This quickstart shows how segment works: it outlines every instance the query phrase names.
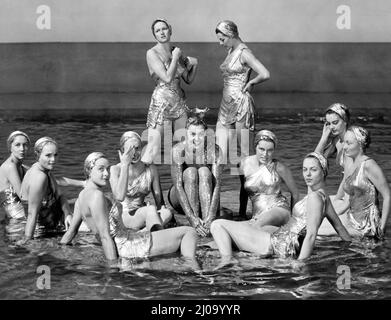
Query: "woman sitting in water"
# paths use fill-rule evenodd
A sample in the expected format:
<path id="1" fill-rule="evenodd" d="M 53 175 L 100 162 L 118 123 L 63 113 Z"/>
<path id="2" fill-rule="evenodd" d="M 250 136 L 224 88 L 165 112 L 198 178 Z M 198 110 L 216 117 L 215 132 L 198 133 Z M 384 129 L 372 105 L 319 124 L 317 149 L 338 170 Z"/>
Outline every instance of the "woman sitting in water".
<path id="1" fill-rule="evenodd" d="M 7 145 L 8 149 L 11 153 L 9 157 L 0 167 L 0 197 L 1 207 L 3 207 L 6 213 L 7 218 L 12 219 L 25 219 L 25 213 L 24 208 L 20 201 L 21 184 L 27 170 L 27 168 L 23 163 L 23 161 L 30 145 L 30 140 L 27 134 L 21 131 L 14 131 L 9 136 L 7 140 Z"/>
<path id="2" fill-rule="evenodd" d="M 106 185 L 109 178 L 109 163 L 106 157 L 101 152 L 94 152 L 87 157 L 84 164 L 84 170 L 88 180 L 84 189 L 81 191 L 75 204 L 74 218 L 72 220 L 70 227 L 61 240 L 61 244 L 69 244 L 75 236 L 83 219 L 100 240 L 106 257 L 110 261 L 116 260 L 118 256 L 125 258 L 141 258 L 176 252 L 180 249 L 183 256 L 194 259 L 195 255 L 197 236 L 193 228 L 184 226 L 153 232 L 146 231 L 142 232 L 132 232 L 123 225 L 122 219 L 120 211 L 120 206 L 111 203 L 105 196 L 102 189 Z"/>
<path id="3" fill-rule="evenodd" d="M 198 109 L 187 119 L 185 141 L 180 142 L 173 147 L 173 162 L 171 168 L 171 174 L 174 184 L 170 189 L 168 195 L 169 202 L 176 211 L 181 214 L 185 214 L 191 225 L 196 229 L 198 234 L 205 237 L 209 234 L 210 225 L 215 218 L 219 207 L 221 180 L 221 155 L 218 147 L 215 143 L 214 137 L 209 140 L 206 136 L 207 125 L 203 119 L 204 114 L 208 109 L 202 110 Z"/>
<path id="4" fill-rule="evenodd" d="M 146 227 L 148 231 L 153 231 L 163 229 L 163 227 L 172 217 L 171 211 L 165 208 L 160 184 L 159 175 L 156 166 L 152 164 L 148 165 L 141 161 L 141 138 L 136 132 L 130 131 L 126 131 L 122 136 L 120 140 L 120 153 L 119 151 L 120 163 L 110 167 L 110 182 L 112 191 L 115 199 L 121 202 L 123 209 L 122 216 L 124 225 L 128 228 L 136 230 Z M 144 199 L 152 191 L 156 205 L 146 205 Z"/>
<path id="5" fill-rule="evenodd" d="M 56 141 L 49 137 L 44 137 L 37 140 L 34 146 L 34 150 L 37 160 L 26 173 L 21 186 L 21 200 L 27 204 L 27 221 L 25 229 L 25 241 L 35 237 L 54 232 L 55 233 L 64 231 L 64 227 L 69 226 L 72 217 L 70 208 L 66 198 L 60 194 L 57 184 L 52 172 L 57 158 L 57 145 Z"/>
<path id="6" fill-rule="evenodd" d="M 303 164 L 303 176 L 308 187 L 308 194 L 300 201 L 296 203 L 293 209 L 291 217 L 287 223 L 279 228 L 272 226 L 265 226 L 260 228 L 246 223 L 219 219 L 212 223 L 211 230 L 214 239 L 223 258 L 232 256 L 232 240 L 240 250 L 251 252 L 259 255 L 266 256 L 274 255 L 280 257 L 297 257 L 301 260 L 307 258 L 311 255 L 314 248 L 317 231 L 324 217 L 327 217 L 341 238 L 346 241 L 350 241 L 350 236 L 339 219 L 324 189 L 325 185 L 325 179 L 327 175 L 327 160 L 320 154 L 313 152 L 305 157 Z"/>
<path id="7" fill-rule="evenodd" d="M 241 180 L 240 203 L 239 215 L 242 219 L 246 219 L 246 213 L 248 197 L 250 197 L 252 204 L 252 219 L 249 221 L 259 227 L 266 225 L 280 226 L 284 224 L 289 220 L 291 209 L 298 200 L 299 196 L 298 190 L 289 168 L 280 161 L 273 158 L 274 151 L 277 145 L 277 139 L 274 133 L 268 130 L 260 130 L 255 137 L 254 142 L 256 154 L 245 158 L 240 162 Z M 292 195 L 291 199 L 292 203 L 290 206 L 286 197 L 282 195 L 280 188 L 284 181 Z"/>
<path id="8" fill-rule="evenodd" d="M 374 160 L 368 157 L 365 153 L 370 143 L 370 136 L 367 130 L 358 126 L 350 126 L 344 136 L 344 155 L 352 159 L 352 165 L 345 167 L 345 177 L 342 183 L 343 190 L 349 195 L 348 212 L 339 217 L 352 236 L 382 238 L 385 232 L 387 220 L 391 206 L 390 187 L 382 170 Z M 380 211 L 378 207 L 379 203 L 378 193 L 382 194 L 383 200 L 382 210 Z"/>
<path id="9" fill-rule="evenodd" d="M 343 144 L 344 136 L 349 125 L 350 119 L 350 113 L 348 108 L 344 105 L 340 103 L 334 103 L 327 108 L 325 114 L 325 121 L 321 138 L 315 150 L 317 152 L 324 155 L 327 159 L 332 156 L 336 154 L 336 160 L 337 164 L 343 168 L 346 158 L 343 151 Z"/>
<path id="10" fill-rule="evenodd" d="M 23 219 L 26 217 L 23 205 L 20 203 L 21 187 L 22 181 L 29 167 L 22 163 L 27 154 L 30 144 L 30 140 L 27 134 L 21 131 L 14 131 L 9 136 L 7 140 L 7 146 L 11 154 L 7 160 L 0 166 L 0 206 L 4 208 L 8 218 L 17 219 Z M 55 180 L 61 186 L 83 186 L 84 181 L 77 180 L 64 177 L 60 177 Z"/>
<path id="11" fill-rule="evenodd" d="M 325 122 L 321 138 L 315 150 L 315 151 L 324 155 L 327 159 L 335 155 L 337 165 L 341 167 L 342 171 L 344 171 L 345 166 L 351 166 L 351 159 L 344 154 L 343 142 L 344 136 L 349 125 L 350 119 L 350 113 L 348 108 L 344 105 L 340 103 L 334 103 L 327 108 L 325 114 Z M 332 195 L 330 198 L 338 214 L 343 214 L 343 208 L 346 208 L 347 199 L 342 188 L 339 188 L 336 196 Z M 330 224 L 328 228 L 331 228 Z M 327 221 L 325 221 L 326 225 Z M 323 229 L 322 225 L 321 229 Z"/>

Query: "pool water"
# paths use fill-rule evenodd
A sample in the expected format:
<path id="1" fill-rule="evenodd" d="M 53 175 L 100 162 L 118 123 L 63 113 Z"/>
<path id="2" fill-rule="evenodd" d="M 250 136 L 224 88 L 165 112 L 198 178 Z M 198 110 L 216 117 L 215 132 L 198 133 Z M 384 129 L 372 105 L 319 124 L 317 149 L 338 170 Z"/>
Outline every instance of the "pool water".
<path id="1" fill-rule="evenodd" d="M 264 259 L 245 253 L 236 253 L 233 262 L 220 269 L 216 269 L 220 262 L 218 251 L 203 245 L 212 239 L 202 239 L 197 250 L 197 259 L 202 270 L 194 272 L 188 261 L 175 254 L 151 259 L 147 261 L 123 261 L 119 269 L 109 269 L 105 263 L 102 249 L 90 233 L 78 234 L 75 246 L 58 246 L 60 237 L 34 241 L 25 247 L 18 247 L 6 236 L 4 214 L 0 214 L 0 299 L 231 299 L 391 299 L 391 265 L 389 255 L 391 248 L 389 236 L 382 242 L 362 241 L 345 244 L 336 237 L 319 237 L 313 258 L 304 264 L 290 259 Z M 131 115 L 121 110 L 117 111 L 121 116 L 105 117 L 107 111 L 97 110 L 86 118 L 79 117 L 76 122 L 69 111 L 51 110 L 49 117 L 36 119 L 33 115 L 15 119 L 3 118 L 1 122 L 0 137 L 4 143 L 0 151 L 1 159 L 5 160 L 8 154 L 4 144 L 9 133 L 15 130 L 26 131 L 33 142 L 45 135 L 55 138 L 59 145 L 59 160 L 54 173 L 72 178 L 83 179 L 83 162 L 87 154 L 93 151 L 104 151 L 112 163 L 118 162 L 118 142 L 123 131 L 134 130 L 141 132 L 144 128 L 145 110 L 133 110 Z M 274 131 L 280 140 L 275 157 L 288 164 L 302 193 L 306 191 L 301 174 L 302 157 L 315 148 L 322 131 L 321 112 L 309 109 L 303 110 L 296 108 L 285 112 L 269 109 L 257 124 L 257 129 L 269 129 Z M 391 120 L 387 116 L 390 110 L 378 108 L 376 112 L 385 115 L 378 117 L 356 107 L 353 120 L 370 130 L 373 139 L 368 154 L 376 160 L 391 182 L 391 142 L 389 136 L 391 129 Z M 331 159 L 329 176 L 327 180 L 329 193 L 336 193 L 340 178 L 340 171 Z M 40 290 L 38 285 L 41 273 L 37 273 L 38 266 L 48 266 L 50 270 L 50 290 Z M 239 190 L 239 178 L 224 170 L 223 191 Z M 171 184 L 169 164 L 159 165 L 162 186 L 165 191 Z M 75 188 L 66 188 L 68 198 L 74 199 L 79 191 Z M 214 125 L 216 109 L 206 119 Z M 34 160 L 31 150 L 25 164 L 32 164 Z M 350 273 L 350 284 L 345 278 Z M 109 114 L 116 114 L 114 108 Z"/>

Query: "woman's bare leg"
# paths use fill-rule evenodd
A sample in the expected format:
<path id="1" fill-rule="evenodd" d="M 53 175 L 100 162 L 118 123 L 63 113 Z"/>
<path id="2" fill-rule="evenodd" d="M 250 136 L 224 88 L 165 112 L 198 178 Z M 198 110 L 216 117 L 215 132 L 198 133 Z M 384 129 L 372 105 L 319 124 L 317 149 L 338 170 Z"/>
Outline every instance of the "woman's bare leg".
<path id="1" fill-rule="evenodd" d="M 163 133 L 163 125 L 156 125 L 156 127 L 154 128 L 149 128 L 148 131 L 148 143 L 144 150 L 143 149 L 143 153 L 141 161 L 146 162 L 144 163 L 150 164 L 154 162 L 158 156 L 160 157 L 159 153 L 161 149 L 161 137 Z"/>
<path id="2" fill-rule="evenodd" d="M 232 241 L 235 243 L 239 250 L 251 252 L 256 254 L 265 255 L 270 254 L 270 234 L 267 232 L 256 228 L 250 225 L 247 221 L 239 222 L 222 219 L 219 219 L 212 222 L 211 228 L 211 232 L 222 256 L 232 256 Z"/>
<path id="3" fill-rule="evenodd" d="M 202 218 L 203 220 L 207 217 L 211 203 L 213 187 L 212 178 L 212 174 L 209 169 L 210 168 L 204 167 L 198 169 L 199 183 L 199 196 L 201 207 Z"/>
<path id="4" fill-rule="evenodd" d="M 223 125 L 219 120 L 216 125 L 216 144 L 220 147 L 222 155 L 221 157 L 222 161 L 222 164 L 227 164 L 228 162 L 228 149 L 229 133 L 229 129 Z"/>
<path id="5" fill-rule="evenodd" d="M 286 209 L 277 207 L 261 213 L 260 215 L 255 218 L 254 224 L 259 227 L 270 225 L 279 227 L 287 223 L 290 217 L 290 211 Z"/>
<path id="6" fill-rule="evenodd" d="M 198 237 L 196 232 L 194 228 L 185 226 L 167 229 L 151 233 L 152 237 L 152 246 L 150 251 L 150 255 L 153 256 L 177 252 L 180 248 L 181 253 L 184 257 L 191 258 L 195 258 L 195 254 L 197 241 Z"/>
<path id="7" fill-rule="evenodd" d="M 198 218 L 199 216 L 199 187 L 198 170 L 194 167 L 190 167 L 186 169 L 185 169 L 183 173 L 183 177 L 184 189 L 191 207 L 194 213 Z"/>
<path id="8" fill-rule="evenodd" d="M 241 121 L 239 121 L 235 123 L 236 132 L 237 134 L 237 140 L 239 152 L 239 158 L 241 159 L 251 154 L 254 154 L 252 146 L 250 143 L 252 139 L 253 134 L 245 124 L 245 120 L 244 119 Z"/>
<path id="9" fill-rule="evenodd" d="M 126 228 L 134 229 L 137 230 L 141 229 L 145 226 L 149 231 L 153 226 L 156 230 L 162 227 L 162 220 L 157 212 L 155 205 L 148 205 L 137 209 L 134 215 L 129 215 L 126 211 L 122 215 L 123 222 Z"/>

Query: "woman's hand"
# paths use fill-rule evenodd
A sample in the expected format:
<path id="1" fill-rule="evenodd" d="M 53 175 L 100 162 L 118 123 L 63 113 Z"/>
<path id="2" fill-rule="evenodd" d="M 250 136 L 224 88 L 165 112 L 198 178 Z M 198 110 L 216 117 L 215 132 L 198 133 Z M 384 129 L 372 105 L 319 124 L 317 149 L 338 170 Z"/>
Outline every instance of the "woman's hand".
<path id="1" fill-rule="evenodd" d="M 65 227 L 66 232 L 69 228 L 71 224 L 73 216 L 70 214 L 69 213 L 66 217 L 64 222 L 65 226 Z"/>
<path id="2" fill-rule="evenodd" d="M 176 47 L 175 47 L 172 52 L 172 60 L 176 62 L 179 60 L 182 55 L 182 52 L 180 48 Z"/>
<path id="3" fill-rule="evenodd" d="M 321 140 L 326 141 L 327 141 L 331 133 L 331 129 L 329 124 L 327 123 L 325 123 L 323 127 L 323 130 Z"/>
<path id="4" fill-rule="evenodd" d="M 253 84 L 250 80 L 245 86 L 242 91 L 244 93 L 248 92 L 249 93 L 251 92 L 253 87 Z"/>
<path id="5" fill-rule="evenodd" d="M 195 229 L 198 234 L 203 237 L 205 237 L 209 234 L 209 230 L 204 226 L 204 222 L 198 217 L 194 217 L 196 218 L 192 219 L 191 224 Z"/>
<path id="6" fill-rule="evenodd" d="M 119 154 L 120 162 L 125 165 L 129 165 L 131 163 L 131 159 L 132 159 L 135 152 L 135 151 L 134 147 L 133 147 L 128 144 L 127 146 L 125 143 L 125 149 L 123 153 L 121 153 L 120 149 L 118 152 Z"/>
<path id="7" fill-rule="evenodd" d="M 193 57 L 188 56 L 183 59 L 186 60 L 187 60 L 187 69 L 189 69 L 194 66 L 197 65 L 198 65 L 198 59 L 194 57 Z"/>

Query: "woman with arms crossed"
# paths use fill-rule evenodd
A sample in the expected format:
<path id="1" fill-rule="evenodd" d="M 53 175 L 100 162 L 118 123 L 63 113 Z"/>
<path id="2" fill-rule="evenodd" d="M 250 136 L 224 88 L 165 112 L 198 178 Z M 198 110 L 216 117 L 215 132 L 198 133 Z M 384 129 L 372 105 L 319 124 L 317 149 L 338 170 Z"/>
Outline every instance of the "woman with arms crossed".
<path id="1" fill-rule="evenodd" d="M 184 57 L 180 48 L 172 46 L 171 41 L 172 29 L 166 20 L 162 19 L 156 19 L 151 26 L 153 35 L 158 43 L 148 51 L 146 56 L 149 72 L 156 84 L 156 86 L 152 95 L 147 117 L 148 139 L 148 143 L 143 156 L 142 161 L 148 164 L 153 162 L 155 157 L 159 152 L 158 148 L 163 130 L 165 120 L 171 127 L 174 123 L 174 131 L 184 128 L 186 121 L 188 108 L 186 104 L 186 99 L 184 91 L 181 87 L 181 80 L 185 81 L 188 85 L 192 83 L 196 75 L 198 62 L 196 58 L 190 57 Z"/>

